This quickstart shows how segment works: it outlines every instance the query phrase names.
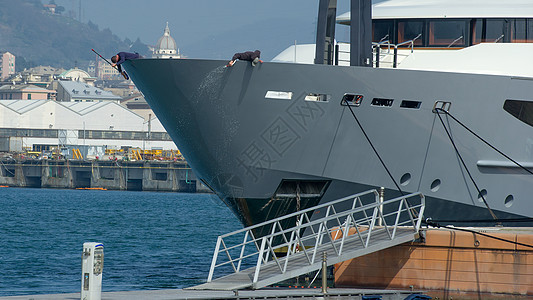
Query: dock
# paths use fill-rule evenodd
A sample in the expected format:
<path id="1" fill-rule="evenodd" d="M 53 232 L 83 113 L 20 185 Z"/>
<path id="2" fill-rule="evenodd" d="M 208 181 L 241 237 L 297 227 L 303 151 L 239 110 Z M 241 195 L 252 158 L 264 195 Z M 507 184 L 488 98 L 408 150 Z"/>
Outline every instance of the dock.
<path id="1" fill-rule="evenodd" d="M 66 189 L 128 190 L 139 191 L 193 192 L 210 192 L 209 188 L 200 181 L 185 161 L 168 161 L 146 160 L 129 161 L 123 160 L 94 160 L 72 159 L 0 159 L 0 186 L 7 187 L 53 188 Z"/>
<path id="2" fill-rule="evenodd" d="M 353 259 L 347 260 L 335 266 L 335 287 L 371 287 L 383 289 L 406 289 L 411 288 L 431 291 L 431 295 L 443 299 L 531 299 L 533 295 L 533 227 L 477 227 L 467 229 L 472 231 L 467 232 L 450 229 L 439 229 L 431 228 L 421 229 L 421 239 L 409 242 Z"/>
<path id="3" fill-rule="evenodd" d="M 291 289 L 287 288 L 274 288 L 272 289 L 250 290 L 228 291 L 206 291 L 175 289 L 140 291 L 112 292 L 106 292 L 102 293 L 102 300 L 143 300 L 147 299 L 156 300 L 208 299 L 291 299 L 295 298 L 302 299 L 372 299 L 395 300 L 402 300 L 411 295 L 421 294 L 415 291 L 395 290 L 361 289 L 329 289 L 327 295 L 322 294 L 321 289 L 295 288 Z M 68 300 L 80 299 L 80 293 L 71 293 L 69 294 L 35 295 L 0 297 L 0 300 Z M 379 298 L 370 296 L 382 296 Z"/>

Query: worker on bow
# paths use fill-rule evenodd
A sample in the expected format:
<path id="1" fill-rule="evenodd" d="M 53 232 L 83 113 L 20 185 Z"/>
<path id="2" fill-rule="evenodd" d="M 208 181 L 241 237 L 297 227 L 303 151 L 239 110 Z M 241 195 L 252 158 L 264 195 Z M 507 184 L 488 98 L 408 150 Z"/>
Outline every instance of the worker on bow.
<path id="1" fill-rule="evenodd" d="M 256 66 L 259 63 L 263 63 L 263 62 L 260 58 L 260 53 L 262 53 L 258 50 L 254 50 L 256 51 L 248 51 L 241 53 L 235 53 L 234 55 L 227 65 L 227 67 L 229 67 L 233 66 L 236 61 L 236 60 L 240 60 L 251 61 L 252 65 L 252 66 Z"/>
<path id="2" fill-rule="evenodd" d="M 137 59 L 141 57 L 138 53 L 120 52 L 119 52 L 111 58 L 111 60 L 113 64 L 110 66 L 115 67 L 117 67 L 118 71 L 123 75 L 125 79 L 129 79 L 128 75 L 124 72 L 122 71 L 121 64 L 128 60 Z"/>

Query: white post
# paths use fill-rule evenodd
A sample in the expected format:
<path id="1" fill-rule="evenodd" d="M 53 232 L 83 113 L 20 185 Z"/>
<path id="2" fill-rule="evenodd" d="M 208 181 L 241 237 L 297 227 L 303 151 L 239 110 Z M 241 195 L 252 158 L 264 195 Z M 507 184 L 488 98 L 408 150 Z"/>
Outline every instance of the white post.
<path id="1" fill-rule="evenodd" d="M 260 249 L 258 253 L 258 258 L 254 275 L 253 280 L 253 284 L 257 283 L 260 271 L 260 268 L 263 261 L 263 255 L 265 247 L 266 241 L 267 241 L 266 237 L 263 237 Z"/>
<path id="2" fill-rule="evenodd" d="M 384 219 L 383 212 L 383 206 L 385 189 L 384 187 L 380 187 L 379 192 L 379 201 L 380 205 L 379 208 L 380 213 L 378 221 L 378 226 L 382 226 L 383 224 L 383 217 Z"/>
<path id="3" fill-rule="evenodd" d="M 81 300 L 101 300 L 102 275 L 104 259 L 104 248 L 102 243 L 88 242 L 83 244 L 82 263 L 82 270 L 81 293 Z"/>
<path id="4" fill-rule="evenodd" d="M 218 236 L 217 241 L 216 247 L 214 253 L 208 277 L 207 282 L 211 282 L 213 276 L 214 270 L 216 266 L 217 259 L 220 248 L 221 240 L 222 240 L 221 236 Z"/>

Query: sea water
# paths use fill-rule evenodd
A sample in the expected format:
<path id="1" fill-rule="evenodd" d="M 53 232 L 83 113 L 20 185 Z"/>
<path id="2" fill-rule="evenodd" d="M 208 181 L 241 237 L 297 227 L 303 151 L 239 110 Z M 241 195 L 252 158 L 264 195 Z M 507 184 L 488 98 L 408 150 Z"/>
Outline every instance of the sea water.
<path id="1" fill-rule="evenodd" d="M 217 236 L 242 228 L 236 217 L 216 196 L 208 194 L 193 194 L 114 191 L 0 188 L 0 296 L 35 294 L 68 293 L 79 292 L 81 288 L 81 257 L 83 242 L 103 242 L 104 249 L 103 291 L 122 291 L 189 287 L 206 281 Z"/>

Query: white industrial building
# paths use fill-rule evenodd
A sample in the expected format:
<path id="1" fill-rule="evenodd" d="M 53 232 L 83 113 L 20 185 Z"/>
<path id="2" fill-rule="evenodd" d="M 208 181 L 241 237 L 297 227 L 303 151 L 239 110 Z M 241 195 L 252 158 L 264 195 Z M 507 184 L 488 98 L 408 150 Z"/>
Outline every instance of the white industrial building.
<path id="1" fill-rule="evenodd" d="M 60 80 L 53 83 L 53 87 L 57 90 L 57 101 L 64 102 L 88 102 L 109 101 L 120 102 L 121 97 L 115 95 L 111 92 L 99 89 L 87 83 L 75 81 Z"/>
<path id="2" fill-rule="evenodd" d="M 60 102 L 49 100 L 0 100 L 0 138 L 17 140 L 27 149 L 47 150 L 50 146 L 69 145 L 104 146 L 109 149 L 116 149 L 126 146 L 137 147 L 143 149 L 158 149 L 173 150 L 177 149 L 158 119 L 154 117 L 147 121 L 142 117 L 113 101 L 77 102 Z M 68 135 L 68 141 L 63 140 Z"/>

